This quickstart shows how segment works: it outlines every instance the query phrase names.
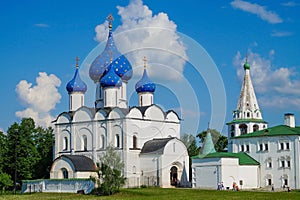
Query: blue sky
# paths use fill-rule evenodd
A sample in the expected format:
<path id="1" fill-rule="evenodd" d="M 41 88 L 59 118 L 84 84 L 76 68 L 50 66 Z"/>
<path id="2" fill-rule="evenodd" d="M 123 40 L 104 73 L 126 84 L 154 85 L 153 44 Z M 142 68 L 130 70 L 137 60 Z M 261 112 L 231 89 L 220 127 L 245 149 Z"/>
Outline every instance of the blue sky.
<path id="1" fill-rule="evenodd" d="M 147 0 L 117 1 L 92 0 L 88 1 L 39 1 L 29 0 L 27 1 L 3 1 L 0 10 L 0 58 L 2 66 L 1 89 L 1 108 L 0 129 L 6 131 L 9 126 L 22 117 L 31 116 L 41 125 L 49 124 L 59 113 L 68 110 L 68 95 L 64 86 L 72 79 L 75 69 L 75 56 L 81 57 L 81 75 L 86 82 L 90 81 L 86 74 L 90 60 L 100 52 L 106 37 L 105 20 L 108 14 L 112 13 L 114 17 L 113 23 L 117 45 L 121 52 L 141 48 L 142 50 L 127 53 L 135 72 L 134 76 L 129 85 L 130 106 L 136 105 L 136 94 L 132 88 L 140 76 L 143 63 L 142 58 L 146 54 L 149 64 L 149 75 L 158 85 L 155 95 L 155 102 L 166 109 L 175 109 L 182 116 L 182 132 L 194 134 L 207 128 L 210 121 L 212 128 L 216 128 L 227 134 L 224 122 L 230 121 L 238 100 L 243 73 L 242 64 L 245 60 L 246 53 L 251 66 L 251 74 L 257 97 L 264 118 L 271 126 L 283 123 L 283 114 L 290 111 L 296 115 L 296 125 L 300 109 L 300 13 L 300 3 L 293 1 L 194 1 L 190 0 L 171 2 L 175 5 L 170 6 L 170 1 Z M 94 89 L 92 84 L 88 83 L 87 106 L 93 106 Z M 135 28 L 142 28 L 142 32 L 133 31 L 135 42 L 128 43 L 131 36 L 122 34 Z M 143 47 L 154 44 L 154 51 L 146 51 Z M 154 27 L 158 27 L 159 35 Z"/>

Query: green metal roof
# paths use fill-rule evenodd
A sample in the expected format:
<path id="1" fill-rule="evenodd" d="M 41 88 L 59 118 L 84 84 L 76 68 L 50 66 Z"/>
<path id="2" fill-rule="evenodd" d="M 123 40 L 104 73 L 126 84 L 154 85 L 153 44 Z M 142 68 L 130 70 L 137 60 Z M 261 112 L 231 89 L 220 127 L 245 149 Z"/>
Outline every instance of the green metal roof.
<path id="1" fill-rule="evenodd" d="M 284 125 L 280 125 L 258 131 L 247 134 L 242 135 L 234 137 L 233 138 L 233 139 L 238 138 L 244 138 L 261 137 L 265 137 L 267 136 L 272 137 L 277 136 L 294 135 L 300 135 L 300 127 L 296 127 L 294 128 Z"/>
<path id="2" fill-rule="evenodd" d="M 216 152 L 215 148 L 214 147 L 213 140 L 212 142 L 212 137 L 210 131 L 208 131 L 206 136 L 205 139 L 203 147 L 202 152 L 203 155 L 207 155 L 207 154 Z"/>
<path id="3" fill-rule="evenodd" d="M 261 123 L 269 123 L 261 119 L 248 118 L 250 119 L 236 119 L 230 122 L 226 123 L 227 125 L 237 123 L 244 123 L 253 122 L 256 123 L 254 122 Z"/>
<path id="4" fill-rule="evenodd" d="M 194 159 L 215 158 L 238 158 L 239 162 L 239 165 L 259 165 L 260 163 L 248 155 L 247 153 L 243 152 L 238 153 L 220 152 L 214 152 L 216 153 L 212 153 L 205 155 L 200 155 L 192 157 Z"/>

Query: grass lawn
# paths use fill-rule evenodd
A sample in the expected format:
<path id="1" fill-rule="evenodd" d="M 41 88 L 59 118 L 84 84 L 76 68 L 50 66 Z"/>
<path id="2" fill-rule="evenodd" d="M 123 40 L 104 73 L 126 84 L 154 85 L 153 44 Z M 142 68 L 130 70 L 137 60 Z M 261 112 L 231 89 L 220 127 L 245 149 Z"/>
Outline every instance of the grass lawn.
<path id="1" fill-rule="evenodd" d="M 39 193 L 29 194 L 7 195 L 0 195 L 0 200 L 52 200 L 86 200 L 100 200 L 124 200 L 128 199 L 145 200 L 151 200 L 149 199 L 159 200 L 163 199 L 167 200 L 194 199 L 234 199 L 256 199 L 254 200 L 263 199 L 300 199 L 300 191 L 284 192 L 248 191 L 223 191 L 209 190 L 187 189 L 173 189 L 151 188 L 142 188 L 140 189 L 122 189 L 120 193 L 110 196 L 79 195 L 79 194 L 53 193 Z"/>

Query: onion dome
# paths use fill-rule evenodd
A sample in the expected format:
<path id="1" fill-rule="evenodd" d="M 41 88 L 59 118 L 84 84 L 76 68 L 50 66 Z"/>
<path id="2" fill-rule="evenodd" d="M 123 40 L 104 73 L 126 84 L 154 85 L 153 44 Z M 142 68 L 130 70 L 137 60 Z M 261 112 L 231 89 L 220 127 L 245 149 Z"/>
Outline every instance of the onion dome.
<path id="1" fill-rule="evenodd" d="M 85 93 L 87 91 L 87 87 L 86 83 L 81 80 L 79 73 L 78 64 L 79 59 L 77 56 L 76 61 L 76 69 L 75 74 L 72 80 L 68 82 L 67 86 L 66 87 L 67 91 L 70 93 L 78 92 L 81 93 Z"/>
<path id="2" fill-rule="evenodd" d="M 103 88 L 110 87 L 118 87 L 122 86 L 122 80 L 115 72 L 114 65 L 111 63 L 108 67 L 108 72 L 102 77 L 100 81 L 101 85 Z"/>
<path id="3" fill-rule="evenodd" d="M 120 77 L 121 77 L 122 81 L 127 81 L 132 78 L 133 72 L 132 67 L 130 63 L 127 58 L 123 55 L 121 55 L 110 64 L 114 66 L 114 70 L 116 74 Z M 103 76 L 107 73 L 109 69 L 107 67 L 103 74 Z"/>
<path id="4" fill-rule="evenodd" d="M 135 88 L 137 93 L 149 92 L 153 93 L 154 92 L 156 87 L 154 83 L 150 80 L 147 74 L 146 67 L 146 59 L 144 56 L 144 70 L 142 78 L 136 83 Z"/>
<path id="5" fill-rule="evenodd" d="M 244 64 L 244 70 L 250 70 L 250 64 L 248 63 L 248 59 L 246 55 L 246 62 Z"/>
<path id="6" fill-rule="evenodd" d="M 94 61 L 92 63 L 89 70 L 89 75 L 92 80 L 96 83 L 97 82 L 99 82 L 100 78 L 103 76 L 105 71 L 110 63 L 110 58 L 112 58 L 114 60 L 119 57 L 120 53 L 115 45 L 115 44 L 112 33 L 112 23 L 113 19 L 112 15 L 110 15 L 106 18 L 109 22 L 109 33 L 108 38 L 105 49 L 104 50 L 100 55 L 96 57 Z M 113 56 L 113 57 L 111 56 L 112 54 Z"/>

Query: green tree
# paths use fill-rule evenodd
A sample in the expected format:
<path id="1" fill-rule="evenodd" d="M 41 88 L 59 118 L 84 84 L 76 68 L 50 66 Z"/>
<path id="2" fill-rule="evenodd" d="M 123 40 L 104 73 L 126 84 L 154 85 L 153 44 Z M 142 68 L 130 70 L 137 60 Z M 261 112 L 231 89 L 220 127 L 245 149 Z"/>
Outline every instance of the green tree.
<path id="1" fill-rule="evenodd" d="M 6 149 L 6 144 L 5 146 L 6 141 L 6 137 L 3 132 L 0 131 L 0 148 L 1 146 L 0 151 L 0 172 L 1 172 L 3 167 L 4 161 L 4 156 Z"/>
<path id="2" fill-rule="evenodd" d="M 191 157 L 195 156 L 199 154 L 199 149 L 196 143 L 196 139 L 194 135 L 185 133 L 181 138 L 182 141 L 185 145 L 187 149 L 189 157 L 189 179 L 191 182 L 192 178 L 192 161 Z"/>
<path id="3" fill-rule="evenodd" d="M 210 131 L 214 145 L 215 148 L 217 152 L 223 151 L 228 145 L 228 140 L 226 136 L 221 135 L 221 133 L 214 129 L 210 129 Z M 197 136 L 200 140 L 200 144 L 201 144 L 200 148 L 202 147 L 207 133 L 207 130 L 205 130 L 198 134 Z"/>
<path id="4" fill-rule="evenodd" d="M 53 142 L 54 144 L 53 128 L 50 127 L 46 129 L 41 128 L 43 127 L 38 127 L 35 132 L 36 132 L 34 136 L 34 140 L 36 148 L 39 153 L 38 158 L 38 160 L 36 164 L 35 169 L 33 176 L 34 179 L 50 178 L 50 170 L 53 160 Z"/>
<path id="5" fill-rule="evenodd" d="M 1 195 L 4 191 L 5 193 L 5 189 L 13 185 L 13 181 L 11 180 L 11 176 L 5 173 L 0 172 L 0 185 Z"/>
<path id="6" fill-rule="evenodd" d="M 98 163 L 99 170 L 98 174 L 100 179 L 100 185 L 99 192 L 104 195 L 110 195 L 119 192 L 120 187 L 121 187 L 125 184 L 125 180 L 126 180 L 122 174 L 122 170 L 124 169 L 124 164 L 121 159 L 120 155 L 116 152 L 114 147 L 111 145 L 109 145 L 106 150 L 106 152 L 101 158 L 101 163 Z"/>
<path id="7" fill-rule="evenodd" d="M 32 179 L 33 175 L 36 165 L 39 159 L 39 155 L 36 146 L 34 142 L 35 126 L 33 119 L 29 118 L 23 118 L 20 124 L 15 123 L 11 126 L 9 128 L 7 132 L 6 148 L 6 152 L 4 154 L 4 171 L 16 180 L 17 183 L 24 179 Z"/>

